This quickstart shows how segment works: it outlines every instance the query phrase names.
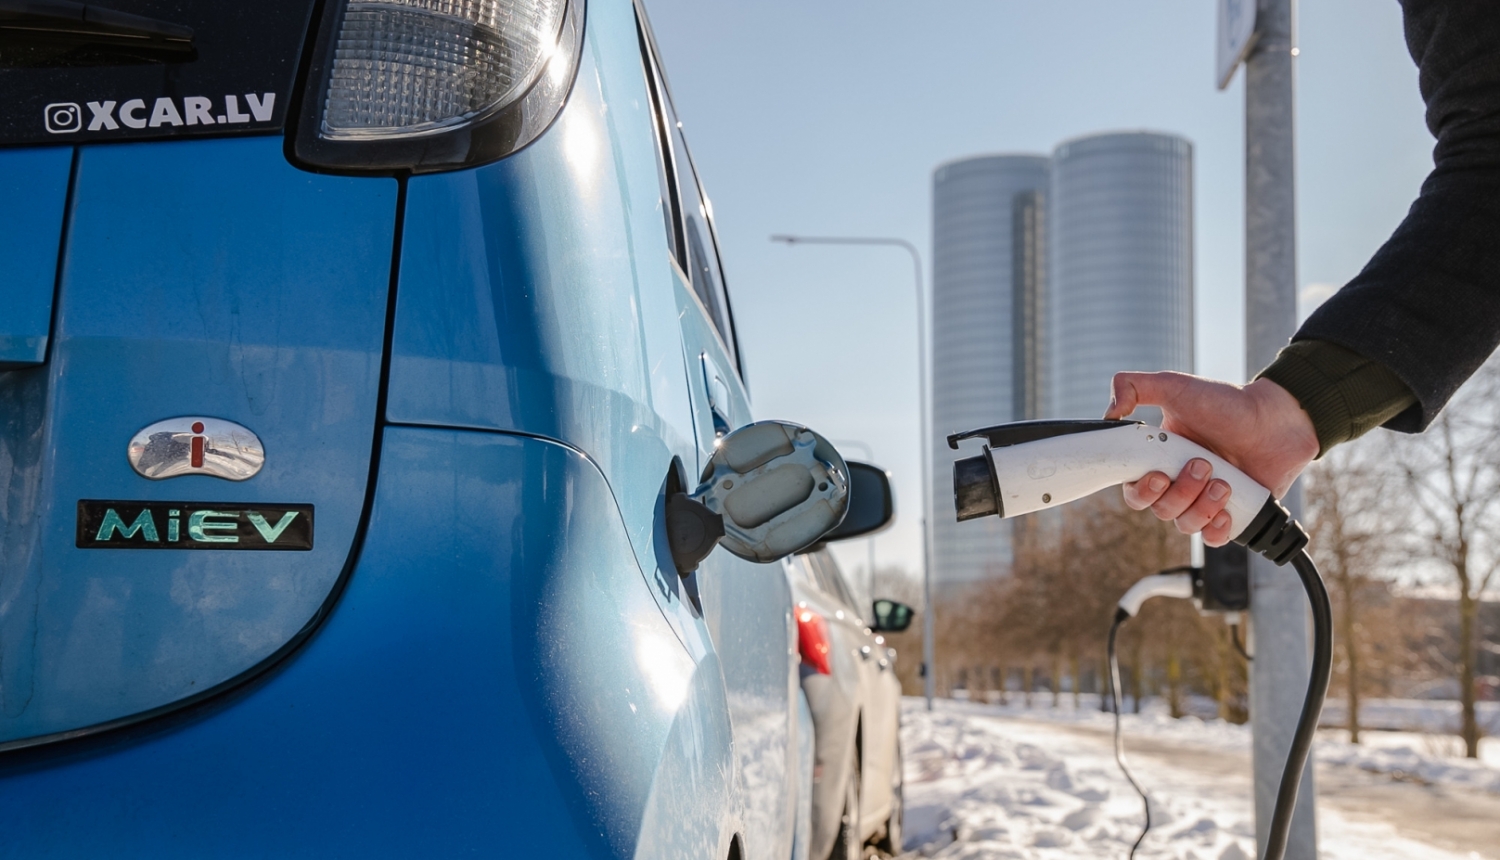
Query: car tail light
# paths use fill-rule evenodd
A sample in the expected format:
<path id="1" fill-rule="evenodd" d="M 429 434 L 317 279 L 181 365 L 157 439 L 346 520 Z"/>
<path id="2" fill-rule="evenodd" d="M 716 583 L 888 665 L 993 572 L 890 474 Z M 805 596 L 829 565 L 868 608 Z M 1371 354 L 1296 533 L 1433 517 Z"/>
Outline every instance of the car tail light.
<path id="1" fill-rule="evenodd" d="M 820 674 L 831 674 L 831 642 L 827 622 L 821 615 L 809 609 L 804 604 L 797 607 L 797 617 L 799 640 L 799 652 L 803 662 Z"/>
<path id="2" fill-rule="evenodd" d="M 425 172 L 471 166 L 508 155 L 538 136 L 559 112 L 577 69 L 585 0 L 335 0 L 323 18 L 300 110 L 295 138 L 295 159 L 316 167 L 350 171 Z"/>

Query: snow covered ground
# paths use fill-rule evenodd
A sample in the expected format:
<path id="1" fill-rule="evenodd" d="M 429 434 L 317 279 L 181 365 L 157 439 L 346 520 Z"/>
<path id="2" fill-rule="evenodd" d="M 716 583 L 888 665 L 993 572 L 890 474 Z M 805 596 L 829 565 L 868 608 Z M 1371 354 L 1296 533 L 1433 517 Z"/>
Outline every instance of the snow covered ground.
<path id="1" fill-rule="evenodd" d="M 903 746 L 906 760 L 906 843 L 919 855 L 955 860 L 974 858 L 1034 858 L 1125 857 L 1143 821 L 1140 800 L 1120 774 L 1112 758 L 1110 717 L 1093 709 L 1005 707 L 940 700 L 930 715 L 918 698 L 904 702 Z M 1356 747 L 1330 735 L 1318 743 L 1320 853 L 1329 860 L 1474 860 L 1500 857 L 1500 766 L 1445 757 L 1439 751 L 1372 732 L 1376 744 Z M 1126 749 L 1133 770 L 1152 796 L 1153 830 L 1136 856 L 1180 860 L 1237 860 L 1255 857 L 1247 729 L 1215 721 L 1173 719 L 1149 712 L 1125 717 Z"/>
<path id="2" fill-rule="evenodd" d="M 1360 706 L 1361 726 L 1371 729 L 1435 733 L 1457 733 L 1461 722 L 1459 702 L 1450 700 L 1387 699 L 1365 699 Z M 1476 704 L 1477 719 L 1484 733 L 1493 734 L 1500 732 L 1500 702 L 1481 701 Z M 1321 721 L 1325 725 L 1347 725 L 1347 702 L 1335 696 L 1325 703 Z"/>

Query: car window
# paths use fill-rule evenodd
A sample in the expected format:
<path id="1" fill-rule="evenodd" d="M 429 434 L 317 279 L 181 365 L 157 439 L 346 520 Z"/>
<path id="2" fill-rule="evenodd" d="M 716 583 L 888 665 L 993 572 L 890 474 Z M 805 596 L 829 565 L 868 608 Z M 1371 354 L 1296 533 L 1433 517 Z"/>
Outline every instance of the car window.
<path id="1" fill-rule="evenodd" d="M 6 25 L 0 39 L 0 146 L 78 144 L 149 139 L 272 133 L 283 129 L 314 0 L 258 0 L 254 3 L 213 0 L 108 0 L 106 9 L 90 6 L 89 26 L 57 27 L 58 15 L 82 15 L 83 4 L 5 4 Z"/>
<path id="2" fill-rule="evenodd" d="M 656 58 L 655 44 L 643 12 L 637 5 L 637 19 L 640 30 L 644 61 L 657 120 L 659 175 L 663 181 L 664 211 L 673 256 L 687 276 L 694 292 L 724 344 L 728 354 L 738 369 L 739 361 L 731 311 L 725 286 L 711 210 L 702 191 L 661 67 Z"/>
<path id="3" fill-rule="evenodd" d="M 657 67 L 654 62 L 641 10 L 637 7 L 637 18 L 643 68 L 651 103 L 657 149 L 657 163 L 661 197 L 660 206 L 664 220 L 670 255 L 681 263 L 683 256 L 681 245 L 681 216 L 676 195 L 672 190 L 676 184 L 674 159 L 671 150 L 672 137 L 667 131 L 666 111 L 663 106 L 663 88 Z"/>
<path id="4" fill-rule="evenodd" d="M 811 561 L 821 589 L 839 601 L 847 608 L 853 610 L 857 609 L 857 603 L 848 587 L 836 562 L 825 548 L 805 557 Z"/>
<path id="5" fill-rule="evenodd" d="M 680 198 L 683 217 L 687 253 L 683 261 L 684 268 L 688 273 L 695 293 L 703 304 L 732 357 L 734 353 L 732 333 L 727 312 L 727 302 L 717 254 L 708 226 L 708 208 L 702 194 L 679 124 L 674 122 L 674 151 L 677 155 Z"/>
<path id="6" fill-rule="evenodd" d="M 826 555 L 827 561 L 831 576 L 840 595 L 846 606 L 855 611 L 856 615 L 862 617 L 863 613 L 859 612 L 859 602 L 855 596 L 853 590 L 848 584 L 841 570 L 833 559 L 831 555 Z"/>
<path id="7" fill-rule="evenodd" d="M 820 587 L 805 556 L 790 556 L 787 560 L 792 575 L 797 582 L 816 588 Z"/>
<path id="8" fill-rule="evenodd" d="M 816 554 L 809 554 L 803 556 L 817 588 L 826 594 L 836 599 L 840 599 L 837 591 L 833 586 L 822 566 Z"/>
<path id="9" fill-rule="evenodd" d="M 727 345 L 732 343 L 725 307 L 724 295 L 716 261 L 709 250 L 712 246 L 704 242 L 704 231 L 701 208 L 690 205 L 686 207 L 685 228 L 687 235 L 688 261 L 687 269 L 694 291 L 708 312 L 712 321 Z M 684 195 L 685 202 L 693 202 L 693 196 Z"/>

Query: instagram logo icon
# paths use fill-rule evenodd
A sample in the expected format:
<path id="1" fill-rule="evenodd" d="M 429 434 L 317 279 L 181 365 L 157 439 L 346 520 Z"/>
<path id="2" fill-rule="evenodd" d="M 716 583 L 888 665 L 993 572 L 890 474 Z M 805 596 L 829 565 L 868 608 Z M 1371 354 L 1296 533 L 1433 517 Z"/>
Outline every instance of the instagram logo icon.
<path id="1" fill-rule="evenodd" d="M 55 134 L 73 133 L 81 130 L 81 109 L 77 103 L 51 103 L 44 108 L 44 117 L 45 127 L 48 132 Z"/>

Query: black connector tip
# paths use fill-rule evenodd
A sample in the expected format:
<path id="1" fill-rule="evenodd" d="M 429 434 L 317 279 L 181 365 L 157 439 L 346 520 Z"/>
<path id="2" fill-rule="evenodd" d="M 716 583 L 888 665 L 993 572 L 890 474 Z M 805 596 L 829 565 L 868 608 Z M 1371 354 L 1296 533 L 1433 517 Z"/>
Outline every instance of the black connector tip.
<path id="1" fill-rule="evenodd" d="M 955 461 L 953 468 L 954 496 L 957 520 L 962 521 L 992 515 L 1003 515 L 1003 508 L 993 472 L 988 456 L 981 455 Z"/>

